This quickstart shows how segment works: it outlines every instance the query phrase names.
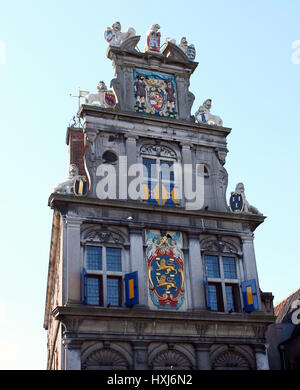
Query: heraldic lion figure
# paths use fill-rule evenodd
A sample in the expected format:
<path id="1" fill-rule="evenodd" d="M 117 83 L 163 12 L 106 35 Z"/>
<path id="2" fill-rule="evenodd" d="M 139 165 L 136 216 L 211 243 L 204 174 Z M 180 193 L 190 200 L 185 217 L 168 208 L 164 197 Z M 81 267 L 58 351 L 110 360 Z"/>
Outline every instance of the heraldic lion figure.
<path id="1" fill-rule="evenodd" d="M 211 114 L 210 111 L 212 104 L 212 100 L 210 99 L 206 99 L 196 112 L 195 115 L 197 122 L 210 124 L 212 125 L 223 126 L 223 122 L 222 119 L 218 116 Z"/>
<path id="2" fill-rule="evenodd" d="M 73 186 L 78 176 L 79 171 L 78 170 L 77 166 L 75 164 L 71 164 L 69 168 L 69 175 L 67 179 L 55 187 L 54 186 L 53 193 L 68 194 L 72 194 L 73 192 Z"/>
<path id="3" fill-rule="evenodd" d="M 99 81 L 98 85 L 97 86 L 97 93 L 90 93 L 85 97 L 85 101 L 87 104 L 100 106 L 101 107 L 105 107 L 104 100 L 104 96 L 107 89 L 106 85 L 104 81 Z"/>

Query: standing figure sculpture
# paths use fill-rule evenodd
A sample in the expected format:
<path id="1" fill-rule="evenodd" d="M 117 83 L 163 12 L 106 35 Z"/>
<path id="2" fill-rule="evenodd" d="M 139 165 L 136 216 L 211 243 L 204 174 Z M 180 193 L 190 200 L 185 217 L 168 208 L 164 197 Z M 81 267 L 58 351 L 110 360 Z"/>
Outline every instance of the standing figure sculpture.
<path id="1" fill-rule="evenodd" d="M 135 107 L 136 111 L 140 111 L 144 112 L 146 107 L 145 105 L 146 93 L 146 85 L 145 76 L 141 75 L 138 75 L 134 84 L 134 90 L 136 101 Z"/>
<path id="2" fill-rule="evenodd" d="M 166 87 L 165 86 L 165 91 L 167 95 L 167 111 L 169 114 L 176 114 L 175 107 L 176 94 L 171 80 L 167 80 L 165 83 Z"/>
<path id="3" fill-rule="evenodd" d="M 205 123 L 211 125 L 223 126 L 223 122 L 222 119 L 218 116 L 211 114 L 210 111 L 212 104 L 212 100 L 210 99 L 206 99 L 196 112 L 195 115 L 196 121 L 200 123 Z"/>

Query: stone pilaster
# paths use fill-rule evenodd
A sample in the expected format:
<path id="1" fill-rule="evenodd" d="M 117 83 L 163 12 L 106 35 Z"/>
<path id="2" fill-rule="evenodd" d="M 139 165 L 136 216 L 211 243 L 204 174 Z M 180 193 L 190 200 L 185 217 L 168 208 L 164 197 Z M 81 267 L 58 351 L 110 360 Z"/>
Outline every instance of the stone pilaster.
<path id="1" fill-rule="evenodd" d="M 147 294 L 147 288 L 144 287 L 147 286 L 147 272 L 146 261 L 144 257 L 143 244 L 143 231 L 140 229 L 130 228 L 130 256 L 131 272 L 138 271 L 139 296 L 139 306 L 148 306 L 147 299 L 148 295 Z"/>
<path id="2" fill-rule="evenodd" d="M 245 279 L 255 279 L 257 284 L 257 292 L 259 305 L 259 309 L 261 309 L 261 302 L 259 284 L 256 262 L 254 246 L 253 239 L 254 238 L 252 233 L 250 234 L 241 236 L 242 241 L 243 259 L 244 271 Z"/>
<path id="3" fill-rule="evenodd" d="M 205 299 L 204 278 L 204 274 L 203 265 L 201 257 L 200 237 L 199 234 L 195 234 L 189 233 L 189 264 L 190 280 L 192 296 L 192 307 L 195 311 L 195 309 L 205 309 Z"/>
<path id="4" fill-rule="evenodd" d="M 133 352 L 133 365 L 134 365 L 133 369 L 136 370 L 147 370 L 148 368 L 148 343 L 141 341 L 135 341 L 132 346 Z"/>
<path id="5" fill-rule="evenodd" d="M 81 220 L 76 218 L 72 218 L 68 217 L 66 220 L 66 255 L 65 257 L 66 267 L 64 267 L 64 271 L 66 276 L 66 286 L 65 296 L 67 304 L 80 303 L 81 299 L 80 280 L 81 282 L 82 263 L 80 245 L 80 232 Z"/>
<path id="6" fill-rule="evenodd" d="M 254 346 L 254 349 L 256 361 L 256 366 L 257 370 L 269 370 L 269 363 L 266 346 L 263 344 L 259 345 Z"/>
<path id="7" fill-rule="evenodd" d="M 64 358 L 64 369 L 67 370 L 81 370 L 81 343 L 71 340 L 68 339 L 63 341 L 64 349 L 65 347 L 64 353 L 65 351 Z"/>
<path id="8" fill-rule="evenodd" d="M 211 370 L 210 351 L 210 344 L 206 343 L 197 343 L 195 346 L 196 355 L 197 367 L 198 370 Z"/>

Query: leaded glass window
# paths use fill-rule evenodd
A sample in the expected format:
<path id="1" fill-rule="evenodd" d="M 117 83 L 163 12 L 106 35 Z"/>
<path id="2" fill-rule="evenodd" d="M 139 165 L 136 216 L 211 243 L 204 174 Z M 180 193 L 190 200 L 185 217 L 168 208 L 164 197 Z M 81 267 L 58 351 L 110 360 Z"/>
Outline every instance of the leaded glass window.
<path id="1" fill-rule="evenodd" d="M 225 279 L 237 279 L 236 263 L 235 258 L 229 257 L 222 257 L 223 262 L 224 276 Z"/>
<path id="2" fill-rule="evenodd" d="M 220 276 L 219 261 L 218 256 L 205 256 L 206 270 L 208 279 L 209 278 L 220 278 Z"/>
<path id="3" fill-rule="evenodd" d="M 120 272 L 122 271 L 121 258 L 121 249 L 119 248 L 111 248 L 107 247 L 106 250 L 106 267 L 107 271 L 115 271 Z"/>
<path id="4" fill-rule="evenodd" d="M 93 246 L 87 245 L 86 248 L 86 266 L 87 270 L 102 270 L 102 247 L 97 246 Z"/>

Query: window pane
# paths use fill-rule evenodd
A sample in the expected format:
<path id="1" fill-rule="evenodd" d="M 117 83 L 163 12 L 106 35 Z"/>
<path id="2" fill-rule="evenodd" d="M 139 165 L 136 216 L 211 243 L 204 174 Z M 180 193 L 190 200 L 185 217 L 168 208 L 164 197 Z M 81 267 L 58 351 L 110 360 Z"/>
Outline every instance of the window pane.
<path id="1" fill-rule="evenodd" d="M 155 204 L 157 205 L 159 201 L 159 186 L 157 178 L 157 167 L 156 160 L 152 159 L 143 158 L 143 164 L 144 186 L 144 199 L 148 201 L 146 202 L 150 204 Z"/>
<path id="2" fill-rule="evenodd" d="M 225 286 L 226 292 L 227 310 L 227 311 L 232 310 L 234 313 L 235 309 L 233 293 L 233 286 L 229 285 L 227 285 Z"/>
<path id="3" fill-rule="evenodd" d="M 208 286 L 208 292 L 209 302 L 210 310 L 214 311 L 218 311 L 218 305 L 217 290 L 216 285 L 210 284 Z"/>
<path id="4" fill-rule="evenodd" d="M 112 306 L 119 306 L 119 279 L 113 278 L 109 278 L 108 276 L 107 281 L 107 303 Z"/>
<path id="5" fill-rule="evenodd" d="M 106 259 L 107 271 L 116 271 L 120 272 L 122 271 L 121 260 L 121 249 L 119 248 L 106 248 Z"/>
<path id="6" fill-rule="evenodd" d="M 235 258 L 225 257 L 223 257 L 222 260 L 223 260 L 224 278 L 227 279 L 237 279 L 237 275 Z"/>
<path id="7" fill-rule="evenodd" d="M 100 288 L 99 284 L 99 280 L 98 278 L 88 277 L 86 281 L 86 288 L 87 300 L 87 304 L 98 305 L 99 305 L 99 288 Z"/>
<path id="8" fill-rule="evenodd" d="M 174 181 L 174 173 L 173 162 L 171 161 L 167 161 L 161 160 L 160 166 L 161 172 L 161 177 L 162 181 Z"/>
<path id="9" fill-rule="evenodd" d="M 219 261 L 217 256 L 205 256 L 206 270 L 208 279 L 209 278 L 220 278 Z"/>
<path id="10" fill-rule="evenodd" d="M 90 246 L 86 246 L 86 268 L 89 270 L 102 270 L 102 247 Z"/>

